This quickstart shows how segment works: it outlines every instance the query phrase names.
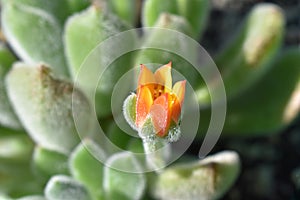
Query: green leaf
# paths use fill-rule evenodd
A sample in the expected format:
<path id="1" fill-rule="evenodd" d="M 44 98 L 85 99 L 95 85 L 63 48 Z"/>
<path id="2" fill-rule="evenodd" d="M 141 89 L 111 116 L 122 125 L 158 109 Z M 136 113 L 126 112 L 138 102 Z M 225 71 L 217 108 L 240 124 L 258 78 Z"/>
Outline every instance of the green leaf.
<path id="1" fill-rule="evenodd" d="M 210 6 L 210 1 L 208 0 L 177 0 L 178 8 L 179 15 L 185 17 L 185 18 L 190 24 L 193 29 L 194 34 L 193 35 L 194 39 L 199 39 L 199 38 L 202 34 L 206 25 L 209 16 Z"/>
<path id="2" fill-rule="evenodd" d="M 13 2 L 16 4 L 18 4 L 21 6 L 28 6 L 43 10 L 44 11 L 48 13 L 58 20 L 62 27 L 64 23 L 64 22 L 70 14 L 68 0 L 50 0 L 52 1 L 44 0 L 3 0 L 1 1 L 5 3 L 3 4 L 7 4 Z"/>
<path id="3" fill-rule="evenodd" d="M 69 162 L 71 173 L 74 178 L 84 184 L 90 193 L 93 199 L 103 199 L 104 197 L 102 184 L 103 180 L 103 163 L 101 163 L 101 160 L 104 161 L 105 157 L 104 151 L 95 143 L 92 141 L 87 139 L 80 143 L 71 155 Z M 102 159 L 98 161 L 98 156 Z"/>
<path id="4" fill-rule="evenodd" d="M 3 5 L 2 12 L 2 28 L 8 42 L 16 54 L 25 62 L 30 63 L 44 62 L 50 65 L 56 73 L 62 77 L 66 77 L 68 73 L 64 56 L 64 52 L 62 40 L 62 31 L 61 26 L 57 20 L 52 15 L 41 9 L 14 2 L 8 2 Z"/>
<path id="5" fill-rule="evenodd" d="M 66 54 L 72 76 L 75 80 L 77 74 L 80 72 L 80 68 L 86 58 L 93 49 L 102 42 L 112 36 L 123 31 L 128 30 L 128 27 L 119 20 L 116 16 L 112 15 L 99 6 L 93 5 L 86 10 L 69 18 L 66 24 L 65 31 L 64 40 L 66 48 Z M 81 87 L 85 90 L 93 91 L 97 86 L 96 96 L 96 106 L 97 114 L 102 117 L 111 114 L 111 94 L 115 84 L 119 79 L 128 69 L 132 67 L 130 54 L 125 55 L 120 57 L 105 70 L 105 62 L 110 61 L 111 54 L 115 54 L 113 49 L 107 49 L 106 52 L 97 55 L 97 60 L 89 63 L 90 73 L 83 74 L 77 81 Z M 112 46 L 117 45 L 118 47 L 125 44 L 131 44 L 136 40 L 134 35 L 129 41 L 125 41 L 121 44 L 117 41 L 119 43 L 112 44 Z M 100 79 L 97 75 L 99 68 L 103 70 L 103 74 Z M 98 88 L 97 84 L 92 85 L 90 84 L 98 83 Z"/>
<path id="6" fill-rule="evenodd" d="M 1 43 L 0 44 L 0 103 L 1 101 L 0 108 L 0 124 L 7 127 L 17 129 L 21 129 L 21 125 L 11 106 L 11 105 L 7 96 L 4 79 L 7 72 L 8 72 L 12 65 L 16 60 L 15 56 Z"/>
<path id="7" fill-rule="evenodd" d="M 141 169 L 139 164 L 131 153 L 127 152 L 124 152 L 115 154 L 108 159 L 104 171 L 104 188 L 107 195 L 107 199 L 121 199 L 136 200 L 141 198 L 144 192 L 146 183 L 144 175 L 141 173 L 139 173 Z M 123 171 L 119 171 L 120 168 L 127 171 L 131 171 L 136 170 L 136 173 L 131 173 Z"/>
<path id="8" fill-rule="evenodd" d="M 5 159 L 1 159 L 0 157 L 0 193 L 3 193 L 15 198 L 16 197 L 33 194 L 37 194 L 42 192 L 42 187 L 44 187 L 40 184 L 39 179 L 36 178 L 32 172 L 30 162 L 30 157 L 27 157 L 26 161 L 20 162 L 12 161 Z"/>
<path id="9" fill-rule="evenodd" d="M 19 118 L 33 140 L 41 146 L 46 148 L 52 150 L 67 154 L 79 143 L 81 137 L 91 134 L 91 109 L 89 103 L 84 95 L 70 83 L 57 79 L 52 76 L 49 68 L 42 65 L 36 66 L 32 66 L 20 63 L 16 63 L 7 76 L 6 80 L 8 95 Z M 73 117 L 76 116 L 77 122 L 76 126 L 85 131 L 77 131 Z"/>
<path id="10" fill-rule="evenodd" d="M 47 180 L 52 176 L 56 174 L 69 174 L 68 167 L 68 161 L 67 163 L 68 158 L 66 155 L 50 150 L 48 150 L 42 147 L 37 146 L 34 151 L 33 158 L 33 162 L 34 170 L 37 171 L 37 172 L 40 177 L 43 176 Z"/>
<path id="11" fill-rule="evenodd" d="M 21 132 L 17 132 L 11 133 L 10 130 L 4 129 L 0 127 L 0 159 L 3 159 L 18 162 L 22 162 L 26 161 L 27 162 L 31 157 L 31 153 L 32 155 L 34 145 L 32 141 L 25 133 Z"/>
<path id="12" fill-rule="evenodd" d="M 212 156 L 211 156 L 199 161 L 177 165 L 166 169 L 156 176 L 158 176 L 155 184 L 152 190 L 153 195 L 157 198 L 162 200 L 175 199 L 179 199 L 192 200 L 201 198 L 202 199 L 218 199 L 229 189 L 236 179 L 239 172 L 239 167 L 240 167 L 238 155 L 234 152 L 229 151 L 225 151 Z"/>
<path id="13" fill-rule="evenodd" d="M 164 1 L 158 0 L 146 0 L 144 3 L 143 7 L 142 18 L 143 26 L 148 27 L 150 27 L 155 26 L 155 25 L 158 20 L 158 19 L 162 13 L 174 14 L 178 14 L 177 2 L 173 0 L 162 0 Z"/>
<path id="14" fill-rule="evenodd" d="M 134 27 L 135 27 L 136 24 L 138 20 L 139 8 L 141 3 L 140 0 L 110 0 L 108 1 L 109 7 L 113 13 L 117 15 L 120 19 L 126 21 L 126 22 Z"/>
<path id="15" fill-rule="evenodd" d="M 42 196 L 38 196 L 37 195 L 33 196 L 28 196 L 16 199 L 19 200 L 48 200 L 44 197 Z"/>
<path id="16" fill-rule="evenodd" d="M 291 123 L 296 118 L 300 111 L 299 97 L 300 91 L 300 52 L 298 47 L 295 47 L 282 53 L 282 54 L 276 61 L 269 72 L 258 82 L 245 92 L 244 95 L 228 103 L 227 115 L 224 128 L 224 132 L 229 134 L 252 135 L 256 134 L 275 133 L 279 129 Z"/>
<path id="17" fill-rule="evenodd" d="M 272 65 L 273 60 L 277 54 L 282 41 L 284 30 L 285 19 L 282 9 L 275 4 L 267 3 L 262 3 L 255 6 L 249 14 L 241 29 L 232 40 L 221 52 L 217 58 L 216 63 L 221 72 L 225 87 L 228 99 L 231 99 L 240 95 L 248 88 L 261 79 L 269 70 Z M 207 92 L 206 99 L 202 98 L 198 101 L 209 101 L 209 95 Z"/>
<path id="18" fill-rule="evenodd" d="M 44 192 L 47 200 L 91 200 L 91 199 L 88 192 L 84 186 L 78 182 L 67 176 L 59 175 L 52 177 L 47 184 L 47 185 Z"/>
<path id="19" fill-rule="evenodd" d="M 75 13 L 83 10 L 87 8 L 92 2 L 91 0 L 67 0 L 69 5 L 69 8 L 72 13 Z"/>
<path id="20" fill-rule="evenodd" d="M 112 122 L 106 133 L 109 140 L 111 142 L 119 148 L 124 149 L 126 149 L 129 142 L 132 137 L 127 133 L 120 129 L 120 127 L 114 122 Z"/>

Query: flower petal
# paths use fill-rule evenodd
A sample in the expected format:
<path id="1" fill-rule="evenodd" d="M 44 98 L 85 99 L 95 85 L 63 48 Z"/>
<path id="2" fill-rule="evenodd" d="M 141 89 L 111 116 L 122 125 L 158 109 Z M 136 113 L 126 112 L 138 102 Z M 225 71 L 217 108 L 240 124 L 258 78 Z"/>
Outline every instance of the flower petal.
<path id="1" fill-rule="evenodd" d="M 173 92 L 176 96 L 180 103 L 182 104 L 184 99 L 185 91 L 186 80 L 182 81 L 180 81 L 176 82 L 174 86 L 173 85 L 173 90 L 172 90 Z"/>
<path id="2" fill-rule="evenodd" d="M 180 81 L 175 84 L 173 88 L 173 92 L 174 96 L 173 97 L 172 114 L 172 118 L 175 123 L 178 124 L 178 121 L 181 113 L 181 109 L 183 104 L 185 92 L 185 87 L 186 81 L 184 80 L 185 81 Z"/>
<path id="3" fill-rule="evenodd" d="M 165 92 L 170 91 L 172 88 L 172 84 L 171 67 L 172 63 L 170 61 L 168 64 L 164 65 L 158 69 L 156 71 L 154 75 L 157 83 L 164 86 L 165 88 Z"/>
<path id="4" fill-rule="evenodd" d="M 143 85 L 155 84 L 156 82 L 155 78 L 153 74 L 145 65 L 141 64 L 140 66 L 141 66 L 140 72 L 138 80 L 138 86 Z"/>
<path id="5" fill-rule="evenodd" d="M 163 137 L 166 136 L 170 125 L 171 113 L 171 105 L 172 99 L 169 93 L 165 93 L 157 98 L 154 102 L 150 109 L 151 117 L 152 117 L 152 121 L 156 131 L 156 133 L 159 137 Z"/>
<path id="6" fill-rule="evenodd" d="M 150 110 L 150 108 L 153 103 L 153 101 L 150 89 L 146 86 L 143 86 L 141 85 L 138 90 L 136 106 L 136 124 L 138 128 L 142 126 Z"/>

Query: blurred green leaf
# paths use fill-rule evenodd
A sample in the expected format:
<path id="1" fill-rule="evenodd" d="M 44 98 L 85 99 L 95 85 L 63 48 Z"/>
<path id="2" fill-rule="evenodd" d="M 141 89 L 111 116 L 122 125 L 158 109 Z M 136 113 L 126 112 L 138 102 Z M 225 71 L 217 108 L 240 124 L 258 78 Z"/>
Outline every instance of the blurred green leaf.
<path id="1" fill-rule="evenodd" d="M 164 1 L 158 0 L 145 0 L 143 7 L 142 18 L 143 26 L 146 27 L 151 27 L 156 25 L 158 19 L 162 13 L 174 14 L 178 14 L 177 2 L 173 0 L 162 0 Z"/>
<path id="2" fill-rule="evenodd" d="M 68 4 L 69 4 L 69 8 L 71 12 L 71 13 L 75 13 L 81 11 L 85 9 L 89 6 L 91 5 L 92 1 L 93 0 L 67 0 Z"/>
<path id="3" fill-rule="evenodd" d="M 2 8 L 1 18 L 2 20 L 2 28 L 8 42 L 16 54 L 24 61 L 30 63 L 44 62 L 50 65 L 56 73 L 62 77 L 66 77 L 68 73 L 64 56 L 64 52 L 62 40 L 62 30 L 61 26 L 55 17 L 43 10 L 38 8 L 29 6 L 12 1 L 4 4 Z"/>
<path id="4" fill-rule="evenodd" d="M 119 148 L 123 149 L 124 150 L 126 149 L 129 142 L 132 137 L 130 135 L 119 128 L 118 124 L 112 122 L 110 126 L 107 131 L 107 136 L 110 141 L 111 142 Z"/>
<path id="5" fill-rule="evenodd" d="M 33 165 L 34 169 L 40 177 L 45 177 L 45 180 L 47 180 L 52 176 L 56 174 L 69 174 L 68 167 L 68 158 L 66 155 L 62 154 L 61 153 L 46 149 L 42 147 L 36 146 L 33 155 Z"/>
<path id="6" fill-rule="evenodd" d="M 64 40 L 66 48 L 67 59 L 69 64 L 71 73 L 75 80 L 76 76 L 82 69 L 80 68 L 86 58 L 93 49 L 103 41 L 116 34 L 129 29 L 126 25 L 121 22 L 117 17 L 105 11 L 104 7 L 93 5 L 86 10 L 69 18 L 66 25 L 65 30 Z M 110 58 L 110 56 L 115 53 L 113 49 L 106 49 L 106 52 L 99 53 L 97 56 L 97 60 L 89 63 L 90 71 L 76 80 L 85 90 L 94 90 L 97 85 L 90 85 L 98 82 L 98 87 L 96 93 L 96 106 L 97 114 L 102 117 L 110 114 L 111 110 L 111 93 L 115 84 L 119 79 L 128 69 L 132 67 L 131 62 L 131 56 L 129 55 L 120 56 L 111 66 L 104 66 Z M 121 41 L 124 43 L 120 45 L 120 41 L 113 41 L 116 43 L 111 46 L 117 45 L 119 48 L 121 45 L 134 43 L 136 35 L 132 35 L 131 41 Z M 99 67 L 104 70 L 101 79 L 96 72 L 99 71 Z"/>
<path id="7" fill-rule="evenodd" d="M 46 198 L 42 196 L 36 196 L 38 195 L 34 196 L 28 196 L 16 199 L 19 200 L 48 200 Z"/>
<path id="8" fill-rule="evenodd" d="M 190 24 L 193 30 L 193 37 L 198 40 L 202 34 L 206 25 L 209 16 L 210 6 L 210 1 L 208 0 L 177 0 L 178 8 L 179 15 L 185 17 L 185 18 Z"/>
<path id="9" fill-rule="evenodd" d="M 26 195 L 37 194 L 42 192 L 42 187 L 44 187 L 40 184 L 39 179 L 36 178 L 32 172 L 31 167 L 29 162 L 31 158 L 27 158 L 27 162 L 21 162 L 9 161 L 6 159 L 0 159 L 0 193 L 8 194 L 10 196 L 14 198 L 17 198 Z"/>
<path id="10" fill-rule="evenodd" d="M 108 199 L 112 199 L 135 200 L 141 199 L 141 198 L 144 193 L 146 182 L 144 174 L 140 173 L 140 168 L 139 164 L 133 156 L 133 154 L 125 152 L 115 154 L 108 159 L 105 166 L 104 173 L 104 188 Z M 136 170 L 136 173 L 131 173 L 123 171 L 119 171 L 120 168 L 127 171 L 131 171 Z"/>
<path id="11" fill-rule="evenodd" d="M 91 109 L 89 103 L 84 95 L 70 83 L 56 79 L 52 76 L 49 68 L 42 65 L 34 66 L 18 63 L 17 63 L 9 73 L 6 80 L 8 95 L 19 118 L 33 140 L 39 145 L 48 149 L 60 152 L 65 154 L 70 153 L 73 148 L 80 142 L 79 133 L 81 138 L 91 133 Z M 84 127 L 84 132 L 78 132 L 76 129 L 73 117 L 74 115 L 78 119 L 76 126 L 80 127 Z"/>
<path id="12" fill-rule="evenodd" d="M 91 199 L 88 192 L 84 186 L 78 182 L 67 176 L 59 175 L 52 177 L 47 184 L 47 185 L 44 192 L 47 200 L 91 200 Z"/>
<path id="13" fill-rule="evenodd" d="M 240 95 L 244 91 L 263 77 L 273 64 L 272 62 L 277 54 L 282 41 L 284 31 L 285 19 L 283 12 L 277 5 L 269 3 L 263 3 L 261 4 L 257 4 L 250 12 L 241 29 L 237 32 L 235 36 L 221 52 L 216 59 L 216 63 L 220 70 L 225 86 L 228 100 Z M 209 102 L 209 94 L 203 96 L 198 100 L 204 102 Z"/>
<path id="14" fill-rule="evenodd" d="M 241 96 L 228 104 L 227 115 L 224 128 L 224 132 L 234 134 L 241 134 L 250 135 L 268 133 L 273 132 L 287 125 L 296 118 L 300 111 L 300 101 L 299 97 L 300 91 L 300 52 L 299 48 L 296 48 L 284 51 L 275 63 L 271 70 L 267 73 L 265 77 L 250 88 Z"/>
<path id="15" fill-rule="evenodd" d="M 27 162 L 31 157 L 31 153 L 32 155 L 34 145 L 32 141 L 25 133 L 21 132 L 10 132 L 10 130 L 4 129 L 0 127 L 0 159 L 3 159 L 18 162 L 22 162 L 26 161 Z"/>
<path id="16" fill-rule="evenodd" d="M 157 175 L 157 179 L 152 191 L 155 197 L 162 200 L 177 199 L 193 200 L 201 198 L 202 199 L 218 199 L 229 189 L 236 179 L 239 172 L 239 167 L 240 167 L 238 155 L 235 152 L 225 151 L 220 153 L 210 156 L 202 160 L 195 162 L 183 164 L 168 168 Z"/>
<path id="17" fill-rule="evenodd" d="M 104 197 L 102 182 L 103 182 L 103 164 L 100 159 L 99 161 L 96 156 L 100 156 L 103 162 L 105 160 L 105 156 L 104 152 L 97 144 L 92 141 L 87 139 L 80 143 L 77 147 L 72 153 L 69 162 L 71 173 L 73 177 L 85 185 L 89 191 L 92 197 L 96 200 L 103 199 Z"/>
<path id="18" fill-rule="evenodd" d="M 17 60 L 14 55 L 10 52 L 4 44 L 0 43 L 0 103 L 0 124 L 7 127 L 17 129 L 21 129 L 21 125 L 11 106 L 11 105 L 7 96 L 4 80 L 6 74 L 9 70 L 14 62 Z"/>
<path id="19" fill-rule="evenodd" d="M 50 14 L 63 26 L 64 22 L 70 14 L 68 0 L 22 0 L 3 0 L 1 1 L 5 4 L 8 4 L 12 2 L 21 6 L 27 6 L 32 7 L 43 10 L 44 11 Z"/>
<path id="20" fill-rule="evenodd" d="M 111 11 L 115 14 L 122 20 L 126 21 L 126 22 L 134 27 L 136 24 L 138 20 L 139 8 L 140 8 L 141 0 L 108 0 L 109 8 L 110 6 Z"/>

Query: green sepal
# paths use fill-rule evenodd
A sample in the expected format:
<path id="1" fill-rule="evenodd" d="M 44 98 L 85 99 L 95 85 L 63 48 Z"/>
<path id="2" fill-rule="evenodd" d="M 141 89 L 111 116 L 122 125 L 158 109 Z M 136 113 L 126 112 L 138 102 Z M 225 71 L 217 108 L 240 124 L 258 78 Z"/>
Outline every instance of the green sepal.
<path id="1" fill-rule="evenodd" d="M 125 119 L 130 126 L 135 130 L 137 130 L 138 129 L 136 125 L 136 102 L 137 98 L 135 93 L 131 93 L 125 100 L 123 106 L 123 114 Z"/>
<path id="2" fill-rule="evenodd" d="M 138 131 L 139 137 L 140 135 L 140 138 L 144 139 L 151 138 L 155 138 L 156 134 L 156 131 L 153 124 L 152 119 L 150 115 L 147 115 L 147 116 L 142 126 Z"/>

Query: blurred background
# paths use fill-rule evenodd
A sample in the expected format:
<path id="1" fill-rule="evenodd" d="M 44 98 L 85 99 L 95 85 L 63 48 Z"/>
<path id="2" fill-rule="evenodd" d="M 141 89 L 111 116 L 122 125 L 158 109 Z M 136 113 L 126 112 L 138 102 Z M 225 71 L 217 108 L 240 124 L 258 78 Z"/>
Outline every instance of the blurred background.
<path id="1" fill-rule="evenodd" d="M 260 0 L 211 0 L 207 20 L 200 28 L 204 28 L 199 35 L 193 36 L 207 51 L 215 60 L 221 70 L 223 64 L 250 67 L 264 66 L 261 62 L 260 55 L 265 56 L 271 67 L 260 77 L 254 80 L 247 90 L 240 92 L 237 83 L 232 88 L 241 93 L 231 98 L 231 90 L 228 89 L 228 114 L 223 132 L 211 154 L 226 150 L 233 150 L 239 154 L 241 161 L 241 171 L 235 183 L 221 199 L 226 200 L 254 200 L 295 200 L 300 199 L 300 90 L 299 82 L 300 78 L 300 0 L 270 0 L 266 1 Z M 253 24 L 257 25 L 259 20 L 265 20 L 258 17 L 251 23 L 247 21 L 247 17 L 256 6 L 262 3 L 271 3 L 280 7 L 285 18 L 284 31 L 280 30 L 274 34 L 267 38 L 266 46 L 254 46 L 254 64 L 249 66 L 241 60 L 239 52 L 246 46 L 251 55 L 251 44 L 240 44 L 246 34 L 240 31 L 246 23 L 250 30 Z M 22 36 L 22 30 L 18 30 L 14 33 L 13 26 L 12 31 L 13 39 L 6 38 L 4 33 L 0 31 L 0 41 L 16 56 L 16 60 L 25 60 L 19 52 L 14 38 L 20 39 L 20 43 L 25 40 Z M 142 8 L 145 2 L 137 0 L 136 14 L 131 21 L 131 28 L 144 26 Z M 18 177 L 10 182 L 9 189 L 19 177 L 18 173 L 23 174 L 23 170 L 18 167 L 8 170 L 0 165 L 0 187 L 7 185 L 5 178 L 6 169 L 9 173 L 16 173 Z M 197 157 L 203 138 L 200 130 L 198 136 L 188 150 L 185 156 L 190 157 Z M 18 123 L 17 128 L 1 122 L 0 131 L 4 136 L 9 132 L 26 135 Z M 98 116 L 100 122 L 106 125 L 108 130 L 111 130 L 112 118 L 110 109 L 105 116 Z M 40 147 L 37 141 L 33 142 L 25 136 L 29 147 L 26 156 L 30 157 L 34 148 Z M 0 140 L 0 157 L 4 155 L 4 166 L 6 159 L 6 140 Z M 60 45 L 72 50 L 73 41 L 70 36 L 71 45 L 65 41 Z M 72 59 L 78 55 L 70 50 L 69 55 L 68 64 L 72 63 Z M 284 32 L 278 43 L 272 46 L 274 38 Z M 29 54 L 33 51 L 39 51 L 39 44 L 28 49 Z M 116 133 L 117 137 L 112 136 L 117 142 L 124 139 L 118 137 L 121 131 L 117 129 Z M 24 176 L 21 180 L 25 182 L 33 182 L 31 177 Z M 232 41 L 236 44 L 232 51 L 227 50 L 228 46 Z M 87 7 L 90 3 L 86 0 L 77 12 Z M 276 54 L 265 54 L 264 50 L 271 52 L 272 48 L 276 50 Z M 247 73 L 251 74 L 251 70 L 246 69 L 243 78 L 247 77 Z M 26 189 L 16 192 L 17 195 L 26 193 Z M 46 179 L 53 175 L 50 169 L 51 173 L 46 172 Z M 26 162 L 23 169 L 32 168 Z M 9 29 L 10 20 L 5 20 L 6 25 Z M 76 42 L 75 46 L 80 47 L 85 45 Z M 63 172 L 69 173 L 65 162 L 65 168 Z M 290 117 L 286 119 L 283 115 L 287 113 Z M 74 30 L 79 27 L 75 21 Z M 63 155 L 61 160 L 68 160 Z M 36 60 L 45 61 L 41 57 Z M 290 102 L 290 110 L 286 111 Z M 36 188 L 39 192 L 44 189 Z M 1 0 L 6 3 L 10 0 Z M 257 31 L 259 35 L 262 28 Z M 0 103 L 4 105 L 2 98 Z M 88 20 L 93 17 L 87 16 Z M 229 78 L 229 88 L 231 87 Z M 23 133 L 18 133 L 19 129 Z M 65 16 L 64 20 L 69 16 Z"/>

